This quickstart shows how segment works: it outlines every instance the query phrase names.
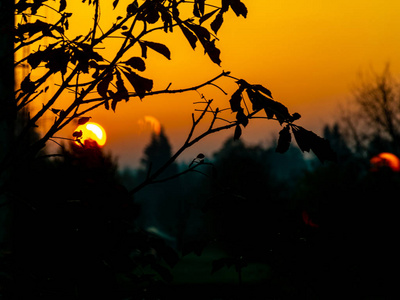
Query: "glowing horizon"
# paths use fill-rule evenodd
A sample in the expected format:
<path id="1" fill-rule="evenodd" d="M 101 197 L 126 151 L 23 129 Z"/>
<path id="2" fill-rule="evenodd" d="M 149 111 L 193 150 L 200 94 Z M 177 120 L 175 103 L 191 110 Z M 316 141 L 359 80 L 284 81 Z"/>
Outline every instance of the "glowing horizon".
<path id="1" fill-rule="evenodd" d="M 167 34 L 162 31 L 156 31 L 145 37 L 146 40 L 165 44 L 171 50 L 171 61 L 153 51 L 149 51 L 145 70 L 141 75 L 154 80 L 154 90 L 164 89 L 171 84 L 171 89 L 183 88 L 202 83 L 219 74 L 222 70 L 229 71 L 236 77 L 245 79 L 254 84 L 261 84 L 271 90 L 275 99 L 287 105 L 291 112 L 299 112 L 302 116 L 301 125 L 318 132 L 325 123 L 335 121 L 338 103 L 343 103 L 351 97 L 351 87 L 357 79 L 357 74 L 363 71 L 373 69 L 380 72 L 388 61 L 394 75 L 400 78 L 400 40 L 398 36 L 400 29 L 400 19 L 397 15 L 400 10 L 400 1 L 394 0 L 383 1 L 377 0 L 364 1 L 360 0 L 346 1 L 289 0 L 285 1 L 242 0 L 249 10 L 247 18 L 237 18 L 231 10 L 224 16 L 224 23 L 218 33 L 217 47 L 221 50 L 221 68 L 212 63 L 199 46 L 194 52 L 187 41 L 179 30 Z M 109 138 L 107 146 L 119 157 L 122 164 L 134 164 L 149 138 L 140 135 L 139 120 L 144 120 L 145 116 L 155 116 L 166 131 L 175 150 L 182 143 L 191 125 L 191 115 L 196 107 L 192 103 L 199 100 L 199 93 L 193 93 L 145 97 L 142 102 L 135 98 L 130 99 L 128 103 L 119 103 L 115 114 L 102 108 L 89 113 L 91 117 L 106 127 Z M 71 39 L 82 33 L 82 28 L 86 29 L 84 35 L 93 25 L 93 18 L 87 16 L 94 8 L 78 0 L 67 4 L 66 12 L 73 12 L 66 35 Z M 268 134 L 277 134 L 280 125 L 273 122 L 255 122 L 243 132 L 243 140 L 253 143 L 263 142 L 269 138 Z M 230 94 L 236 87 L 234 82 L 221 82 L 221 86 L 229 95 L 225 95 L 215 87 L 209 87 L 200 91 L 209 99 L 214 99 L 214 103 L 222 108 L 228 107 Z M 118 15 L 124 15 L 127 2 L 121 0 L 116 10 L 112 10 L 112 2 L 101 3 L 100 24 L 103 31 L 108 29 Z M 210 151 L 217 148 L 233 132 L 223 132 L 207 139 L 201 146 Z M 107 59 L 111 58 L 111 50 L 116 49 L 122 39 L 111 39 L 102 43 L 103 49 L 96 50 Z M 133 47 L 128 56 L 140 56 L 140 47 Z M 209 28 L 210 19 L 203 24 Z M 205 151 L 197 148 L 194 153 Z M 193 5 L 186 3 L 189 10 Z"/>

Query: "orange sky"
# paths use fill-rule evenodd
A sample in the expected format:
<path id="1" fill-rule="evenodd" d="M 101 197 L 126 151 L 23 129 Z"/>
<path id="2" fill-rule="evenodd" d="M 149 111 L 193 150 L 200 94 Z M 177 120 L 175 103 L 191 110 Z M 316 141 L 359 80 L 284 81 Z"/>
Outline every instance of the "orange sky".
<path id="1" fill-rule="evenodd" d="M 203 53 L 200 45 L 194 52 L 179 30 L 173 34 L 155 33 L 144 39 L 165 43 L 172 52 L 170 61 L 157 53 L 148 51 L 147 70 L 141 75 L 154 80 L 154 89 L 163 89 L 172 81 L 171 88 L 181 88 L 200 83 L 217 75 L 223 70 L 230 70 L 233 76 L 245 79 L 251 83 L 259 83 L 270 89 L 275 99 L 287 105 L 291 112 L 298 112 L 303 116 L 299 124 L 318 132 L 326 122 L 333 120 L 336 116 L 338 103 L 350 98 L 351 87 L 357 80 L 357 73 L 372 69 L 381 71 L 386 63 L 390 62 L 392 71 L 396 76 L 400 76 L 400 0 L 338 0 L 332 1 L 310 0 L 242 0 L 249 10 L 247 19 L 236 17 L 232 11 L 225 15 L 224 23 L 218 34 L 217 47 L 221 49 L 221 68 L 214 64 Z M 107 132 L 108 139 L 106 148 L 118 157 L 121 165 L 137 165 L 143 149 L 150 139 L 150 127 L 139 126 L 146 116 L 152 116 L 161 122 L 175 150 L 184 140 L 191 124 L 191 114 L 195 107 L 192 103 L 201 99 L 195 91 L 181 95 L 149 97 L 142 100 L 132 99 L 127 103 L 118 103 L 116 113 L 102 109 L 91 113 L 92 120 L 103 125 Z M 277 135 L 279 128 L 273 121 L 251 123 L 243 132 L 243 138 L 252 143 L 270 141 L 272 132 Z M 187 160 L 201 152 L 209 154 L 216 150 L 227 137 L 233 135 L 233 130 L 227 133 L 217 134 L 196 146 L 183 156 Z M 66 11 L 72 11 L 78 22 L 74 27 L 73 18 L 70 22 L 71 36 L 83 28 L 91 28 L 92 20 L 82 8 L 81 1 L 69 1 Z M 119 13 L 112 11 L 111 1 L 102 1 L 101 25 L 105 31 Z M 229 98 L 215 88 L 210 87 L 201 91 L 208 98 L 214 98 L 221 108 L 229 106 Z M 235 84 L 224 79 L 220 85 L 229 93 L 234 92 Z M 129 54 L 141 56 L 138 48 Z M 108 46 L 117 45 L 118 41 L 114 40 Z M 119 5 L 122 9 L 124 2 L 132 2 L 121 0 Z"/>

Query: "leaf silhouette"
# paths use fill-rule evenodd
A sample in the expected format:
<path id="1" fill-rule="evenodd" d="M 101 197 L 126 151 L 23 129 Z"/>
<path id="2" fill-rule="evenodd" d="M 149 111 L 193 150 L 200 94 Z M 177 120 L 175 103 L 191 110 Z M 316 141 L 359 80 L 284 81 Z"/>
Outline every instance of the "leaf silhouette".
<path id="1" fill-rule="evenodd" d="M 221 62 L 220 57 L 220 51 L 215 45 L 215 39 L 210 42 L 206 43 L 206 44 L 204 47 L 206 52 L 212 61 L 218 65 L 220 65 Z"/>
<path id="2" fill-rule="evenodd" d="M 238 16 L 242 15 L 245 19 L 247 16 L 248 11 L 245 5 L 239 0 L 231 0 L 230 3 L 230 5 L 232 9 L 235 13 Z"/>
<path id="3" fill-rule="evenodd" d="M 82 130 L 78 131 L 73 132 L 72 136 L 76 138 L 81 138 L 83 134 Z"/>
<path id="4" fill-rule="evenodd" d="M 118 4 L 119 0 L 114 0 L 113 3 L 113 9 L 115 9 Z"/>
<path id="5" fill-rule="evenodd" d="M 187 28 L 187 27 L 180 23 L 179 26 L 186 39 L 187 39 L 193 50 L 197 47 L 196 46 L 197 39 L 196 35 L 192 33 L 192 31 Z"/>
<path id="6" fill-rule="evenodd" d="M 154 24 L 155 23 L 159 20 L 160 16 L 158 9 L 158 5 L 156 5 L 153 1 L 153 4 L 151 5 L 147 5 L 143 11 L 142 9 L 138 16 L 138 19 L 144 21 L 145 21 L 150 24 Z M 135 6 L 135 9 L 133 13 L 136 13 L 137 9 L 137 6 Z"/>
<path id="7" fill-rule="evenodd" d="M 309 152 L 311 149 L 321 162 L 324 162 L 325 160 L 332 161 L 336 161 L 336 154 L 330 146 L 329 142 L 325 139 L 320 137 L 313 132 L 305 129 L 299 126 L 293 126 L 292 129 L 296 141 L 300 149 L 304 152 L 304 151 Z"/>
<path id="8" fill-rule="evenodd" d="M 252 85 L 252 88 L 256 90 L 261 92 L 271 98 L 273 98 L 272 95 L 271 91 L 263 86 L 258 84 L 256 85 Z"/>
<path id="9" fill-rule="evenodd" d="M 20 85 L 21 89 L 24 93 L 28 93 L 36 91 L 35 90 L 35 83 L 30 80 L 30 72 L 24 79 L 21 83 Z"/>
<path id="10" fill-rule="evenodd" d="M 300 114 L 296 112 L 297 113 L 294 113 L 291 117 L 290 121 L 293 122 L 301 118 L 301 115 Z"/>
<path id="11" fill-rule="evenodd" d="M 164 56 L 168 59 L 170 60 L 171 59 L 171 55 L 170 51 L 167 46 L 164 45 L 160 43 L 157 43 L 148 41 L 144 41 L 140 43 L 142 43 L 146 46 L 159 53 Z"/>
<path id="12" fill-rule="evenodd" d="M 276 148 L 276 152 L 280 153 L 284 153 L 289 149 L 291 141 L 291 136 L 290 129 L 289 125 L 286 125 L 279 133 L 279 135 L 278 144 Z"/>
<path id="13" fill-rule="evenodd" d="M 33 23 L 19 24 L 17 28 L 16 28 L 14 32 L 16 36 L 23 40 L 24 38 L 23 36 L 27 33 L 29 37 L 31 37 L 36 34 L 40 32 L 45 36 L 53 36 L 52 32 L 50 31 L 55 30 L 56 30 L 61 33 L 65 32 L 63 28 L 59 26 L 55 26 L 51 24 L 44 22 L 40 20 L 37 20 Z"/>
<path id="14" fill-rule="evenodd" d="M 136 13 L 138 9 L 138 4 L 137 0 L 134 1 L 130 4 L 128 5 L 126 10 L 128 15 L 132 15 L 136 14 Z"/>
<path id="15" fill-rule="evenodd" d="M 220 57 L 220 51 L 215 45 L 215 38 L 214 40 L 210 40 L 211 36 L 210 32 L 205 28 L 199 25 L 193 24 L 188 22 L 184 22 L 195 34 L 203 46 L 205 51 L 213 62 L 219 65 L 220 65 L 221 61 L 219 55 Z"/>
<path id="16" fill-rule="evenodd" d="M 242 130 L 239 124 L 237 125 L 236 125 L 234 133 L 234 137 L 233 138 L 234 140 L 238 140 L 241 136 L 242 132 Z"/>
<path id="17" fill-rule="evenodd" d="M 222 12 L 219 12 L 216 17 L 213 21 L 210 26 L 211 26 L 211 28 L 214 32 L 216 35 L 218 31 L 222 25 L 223 21 L 223 16 Z"/>
<path id="18" fill-rule="evenodd" d="M 222 0 L 221 3 L 221 12 L 224 13 L 228 11 L 229 9 L 230 0 Z"/>
<path id="19" fill-rule="evenodd" d="M 194 16 L 199 17 L 203 16 L 204 15 L 205 1 L 206 0 L 195 0 L 194 3 L 194 7 L 193 12 Z"/>
<path id="20" fill-rule="evenodd" d="M 232 95 L 230 100 L 229 100 L 232 112 L 238 112 L 241 108 L 240 104 L 242 100 L 242 93 L 244 89 L 241 85 L 238 90 L 235 91 Z"/>
<path id="21" fill-rule="evenodd" d="M 199 21 L 200 25 L 211 17 L 218 11 L 221 9 L 218 8 L 208 13 L 203 15 L 200 19 Z"/>
<path id="22" fill-rule="evenodd" d="M 60 3 L 59 12 L 63 12 L 61 11 L 65 10 L 66 6 L 67 5 L 66 0 L 60 0 Z"/>
<path id="23" fill-rule="evenodd" d="M 261 86 L 251 86 L 251 88 L 247 88 L 246 91 L 252 104 L 253 111 L 264 109 L 268 119 L 272 119 L 275 116 L 282 126 L 282 122 L 289 122 L 292 118 L 286 106 L 281 103 L 271 99 L 265 96 L 259 92 Z M 267 89 L 263 88 L 262 90 L 267 93 L 267 92 L 271 93 Z"/>
<path id="24" fill-rule="evenodd" d="M 124 62 L 126 64 L 135 69 L 140 71 L 144 71 L 146 69 L 145 62 L 139 57 L 131 57 L 131 58 Z"/>
<path id="25" fill-rule="evenodd" d="M 53 49 L 47 53 L 46 52 L 46 56 L 45 61 L 47 61 L 47 64 L 45 65 L 51 72 L 56 73 L 60 71 L 63 75 L 65 75 L 67 71 L 67 67 L 69 62 L 70 62 L 70 55 L 67 50 L 68 49 L 62 48 L 55 48 L 57 49 Z"/>
<path id="26" fill-rule="evenodd" d="M 242 109 L 241 107 L 237 113 L 236 118 L 239 123 L 240 124 L 241 124 L 245 127 L 247 126 L 249 121 L 247 116 L 244 113 L 243 108 Z"/>
<path id="27" fill-rule="evenodd" d="M 124 82 L 122 78 L 121 74 L 118 70 L 116 73 L 117 79 L 116 83 L 117 91 L 118 96 L 122 99 L 120 100 L 124 99 L 126 101 L 130 100 L 129 99 L 129 95 L 127 90 L 124 84 Z"/>
<path id="28" fill-rule="evenodd" d="M 139 41 L 139 44 L 141 48 L 141 56 L 146 59 L 147 57 L 147 48 L 146 44 L 143 43 Z"/>
<path id="29" fill-rule="evenodd" d="M 110 83 L 113 79 L 113 73 L 111 70 L 99 83 L 97 86 L 97 91 L 100 96 L 104 99 L 108 98 L 107 97 L 107 93 L 108 87 Z"/>
<path id="30" fill-rule="evenodd" d="M 252 103 L 252 107 L 253 111 L 260 110 L 264 108 L 265 107 L 265 103 L 266 97 L 250 88 L 247 88 L 246 91 L 247 94 L 251 103 Z M 272 115 L 267 113 L 268 118 L 272 118 L 273 117 L 273 113 Z"/>
<path id="31" fill-rule="evenodd" d="M 170 13 L 168 11 L 162 10 L 161 13 L 161 18 L 164 23 L 164 32 L 168 33 L 168 29 L 171 32 L 173 32 L 173 26 L 172 17 Z"/>
<path id="32" fill-rule="evenodd" d="M 146 92 L 150 92 L 152 90 L 153 86 L 153 81 L 149 79 L 140 76 L 134 72 L 129 72 L 123 71 L 124 74 L 133 87 L 136 93 L 141 99 L 144 97 Z"/>

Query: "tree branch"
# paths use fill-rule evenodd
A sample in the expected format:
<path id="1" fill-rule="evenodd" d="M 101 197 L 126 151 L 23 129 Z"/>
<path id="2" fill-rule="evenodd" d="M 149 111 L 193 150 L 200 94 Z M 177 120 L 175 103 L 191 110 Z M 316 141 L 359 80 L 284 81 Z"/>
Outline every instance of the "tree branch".
<path id="1" fill-rule="evenodd" d="M 212 85 L 217 86 L 212 83 L 222 77 L 227 77 L 230 73 L 229 71 L 225 72 L 224 70 L 222 73 L 215 77 L 201 84 L 192 87 L 180 89 L 170 90 L 169 87 L 170 85 L 165 89 L 146 93 L 145 96 L 149 96 L 161 94 L 170 94 L 183 93 L 189 91 L 194 91 L 208 85 Z M 98 97 L 100 98 L 95 98 L 82 101 L 82 104 L 87 104 L 93 102 L 101 101 L 106 100 L 110 100 L 111 98 L 112 97 L 102 98 Z M 132 92 L 127 95 L 130 97 L 137 97 L 137 93 Z M 224 94 L 226 94 L 225 91 Z"/>

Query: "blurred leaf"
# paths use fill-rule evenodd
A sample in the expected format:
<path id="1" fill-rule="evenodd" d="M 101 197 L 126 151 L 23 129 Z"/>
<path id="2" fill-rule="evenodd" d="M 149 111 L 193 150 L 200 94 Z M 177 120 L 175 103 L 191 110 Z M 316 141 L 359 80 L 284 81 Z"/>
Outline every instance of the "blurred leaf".
<path id="1" fill-rule="evenodd" d="M 34 83 L 30 79 L 30 72 L 22 81 L 20 85 L 21 90 L 25 93 L 35 92 L 35 87 L 36 87 Z"/>
<path id="2" fill-rule="evenodd" d="M 119 0 L 114 0 L 113 3 L 113 9 L 115 9 L 118 4 Z"/>
<path id="3" fill-rule="evenodd" d="M 279 133 L 279 135 L 278 144 L 276 148 L 276 152 L 280 153 L 284 153 L 289 149 L 291 141 L 291 136 L 290 129 L 289 125 L 286 125 Z"/>
<path id="4" fill-rule="evenodd" d="M 139 57 L 131 57 L 131 58 L 124 62 L 126 64 L 137 70 L 142 71 L 144 71 L 146 69 L 145 62 Z"/>
<path id="5" fill-rule="evenodd" d="M 78 125 L 83 125 L 87 123 L 90 119 L 92 117 L 82 117 L 78 119 Z"/>
<path id="6" fill-rule="evenodd" d="M 239 124 L 237 125 L 236 125 L 234 133 L 234 137 L 233 138 L 234 140 L 238 140 L 241 136 L 242 132 L 242 130 Z"/>
<path id="7" fill-rule="evenodd" d="M 76 138 L 81 138 L 83 134 L 82 130 L 78 131 L 73 132 L 72 136 Z"/>
<path id="8" fill-rule="evenodd" d="M 301 118 L 301 115 L 300 114 L 296 112 L 297 113 L 294 113 L 291 117 L 290 121 L 293 122 Z"/>
<path id="9" fill-rule="evenodd" d="M 199 153 L 196 158 L 199 159 L 204 159 L 205 157 L 206 156 L 202 153 Z"/>
<path id="10" fill-rule="evenodd" d="M 171 57 L 170 51 L 167 46 L 166 46 L 162 44 L 148 41 L 144 41 L 140 43 L 142 43 L 146 46 L 159 53 L 166 57 L 167 59 L 171 59 L 170 55 Z"/>

